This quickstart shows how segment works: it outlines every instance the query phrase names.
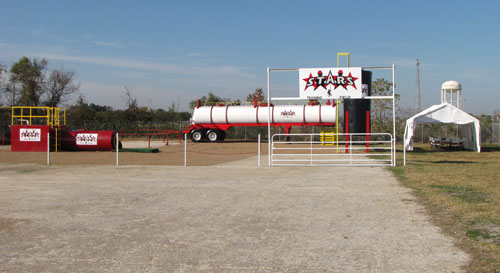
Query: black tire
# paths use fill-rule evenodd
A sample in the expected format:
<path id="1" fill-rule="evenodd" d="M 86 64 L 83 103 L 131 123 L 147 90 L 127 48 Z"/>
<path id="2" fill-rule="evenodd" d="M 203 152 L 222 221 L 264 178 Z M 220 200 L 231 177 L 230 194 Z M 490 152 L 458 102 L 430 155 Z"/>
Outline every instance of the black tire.
<path id="1" fill-rule="evenodd" d="M 203 132 L 200 130 L 194 129 L 196 130 L 192 130 L 190 136 L 191 136 L 191 140 L 194 142 L 199 142 L 203 140 L 203 136 L 204 136 Z"/>
<path id="2" fill-rule="evenodd" d="M 225 131 L 220 131 L 220 141 L 224 141 L 226 136 L 226 135 Z"/>
<path id="3" fill-rule="evenodd" d="M 208 130 L 206 134 L 206 139 L 211 142 L 216 142 L 220 140 L 220 135 L 219 131 L 215 130 Z"/>

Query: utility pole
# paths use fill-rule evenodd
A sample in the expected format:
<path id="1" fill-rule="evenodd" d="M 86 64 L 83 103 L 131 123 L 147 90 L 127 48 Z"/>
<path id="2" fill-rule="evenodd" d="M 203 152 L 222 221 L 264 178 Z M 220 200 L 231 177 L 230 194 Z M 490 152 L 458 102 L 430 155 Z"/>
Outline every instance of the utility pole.
<path id="1" fill-rule="evenodd" d="M 416 113 L 419 113 L 421 110 L 421 106 L 420 89 L 419 70 L 420 63 L 419 59 L 416 59 L 416 64 L 417 68 L 416 73 L 416 84 L 415 103 L 415 107 Z M 422 124 L 421 137 L 422 145 L 424 142 L 424 124 Z"/>
<path id="2" fill-rule="evenodd" d="M 416 84 L 415 103 L 415 109 L 417 113 L 421 111 L 421 106 L 420 89 L 419 70 L 420 63 L 419 59 L 416 59 L 416 64 L 417 68 L 416 73 Z"/>

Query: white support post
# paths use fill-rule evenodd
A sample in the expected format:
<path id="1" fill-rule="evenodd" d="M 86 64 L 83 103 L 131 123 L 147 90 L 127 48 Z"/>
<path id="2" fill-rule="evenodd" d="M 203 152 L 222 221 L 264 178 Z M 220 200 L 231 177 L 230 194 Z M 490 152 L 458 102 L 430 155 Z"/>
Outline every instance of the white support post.
<path id="1" fill-rule="evenodd" d="M 405 132 L 403 136 L 403 163 L 405 167 L 406 165 L 406 137 L 407 133 L 406 130 L 406 126 L 405 128 Z"/>
<path id="2" fill-rule="evenodd" d="M 261 167 L 261 136 L 262 135 L 258 134 L 258 167 Z"/>
<path id="3" fill-rule="evenodd" d="M 349 133 L 349 147 L 350 161 L 350 165 L 352 165 L 352 149 L 353 151 L 352 147 L 353 149 L 352 144 L 352 133 Z"/>
<path id="4" fill-rule="evenodd" d="M 311 150 L 310 159 L 310 165 L 313 165 L 313 134 L 311 134 L 310 139 L 310 152 Z"/>
<path id="5" fill-rule="evenodd" d="M 393 154 L 394 152 L 394 159 L 393 166 L 396 166 L 396 137 L 396 121 L 395 117 L 396 113 L 395 107 L 396 107 L 395 101 L 396 95 L 395 74 L 395 65 L 393 64 L 392 66 L 393 78 L 392 82 L 393 86 L 393 99 L 392 97 L 393 103 L 393 136 L 394 146 L 393 144 L 394 149 Z"/>
<path id="6" fill-rule="evenodd" d="M 50 164 L 50 133 L 47 133 L 47 166 L 51 165 Z"/>
<path id="7" fill-rule="evenodd" d="M 119 166 L 119 133 L 116 133 L 116 141 L 115 145 L 116 153 L 116 166 Z"/>
<path id="8" fill-rule="evenodd" d="M 270 69 L 271 68 L 267 67 L 267 84 L 268 94 L 267 98 L 268 108 L 268 166 L 271 167 L 271 140 L 272 142 L 271 135 L 271 129 L 270 122 L 271 124 L 270 100 Z"/>
<path id="9" fill-rule="evenodd" d="M 184 141 L 184 167 L 187 167 L 187 134 L 185 134 Z"/>

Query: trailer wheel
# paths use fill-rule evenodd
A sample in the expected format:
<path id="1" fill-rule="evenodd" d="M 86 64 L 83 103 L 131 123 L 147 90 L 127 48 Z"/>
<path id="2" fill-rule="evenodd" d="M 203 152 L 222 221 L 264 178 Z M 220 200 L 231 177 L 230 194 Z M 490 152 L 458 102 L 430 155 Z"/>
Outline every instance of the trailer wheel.
<path id="1" fill-rule="evenodd" d="M 224 141 L 226 136 L 226 135 L 225 131 L 220 131 L 220 141 Z"/>
<path id="2" fill-rule="evenodd" d="M 191 140 L 194 142 L 199 142 L 203 139 L 203 135 L 202 131 L 198 130 L 194 130 L 192 131 L 191 132 Z"/>
<path id="3" fill-rule="evenodd" d="M 209 130 L 206 135 L 208 140 L 211 142 L 215 142 L 219 140 L 220 139 L 220 135 L 218 131 L 214 130 Z"/>

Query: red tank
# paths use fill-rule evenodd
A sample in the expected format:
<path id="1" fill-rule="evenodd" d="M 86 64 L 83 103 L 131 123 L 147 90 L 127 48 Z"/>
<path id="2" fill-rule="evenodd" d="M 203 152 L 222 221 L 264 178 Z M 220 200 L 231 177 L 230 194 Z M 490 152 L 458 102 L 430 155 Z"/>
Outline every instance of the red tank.
<path id="1" fill-rule="evenodd" d="M 62 135 L 62 141 L 61 150 L 79 151 L 77 150 L 86 151 L 110 151 L 115 148 L 116 144 L 116 135 L 115 131 L 93 131 L 79 130 L 73 131 L 63 130 Z"/>

